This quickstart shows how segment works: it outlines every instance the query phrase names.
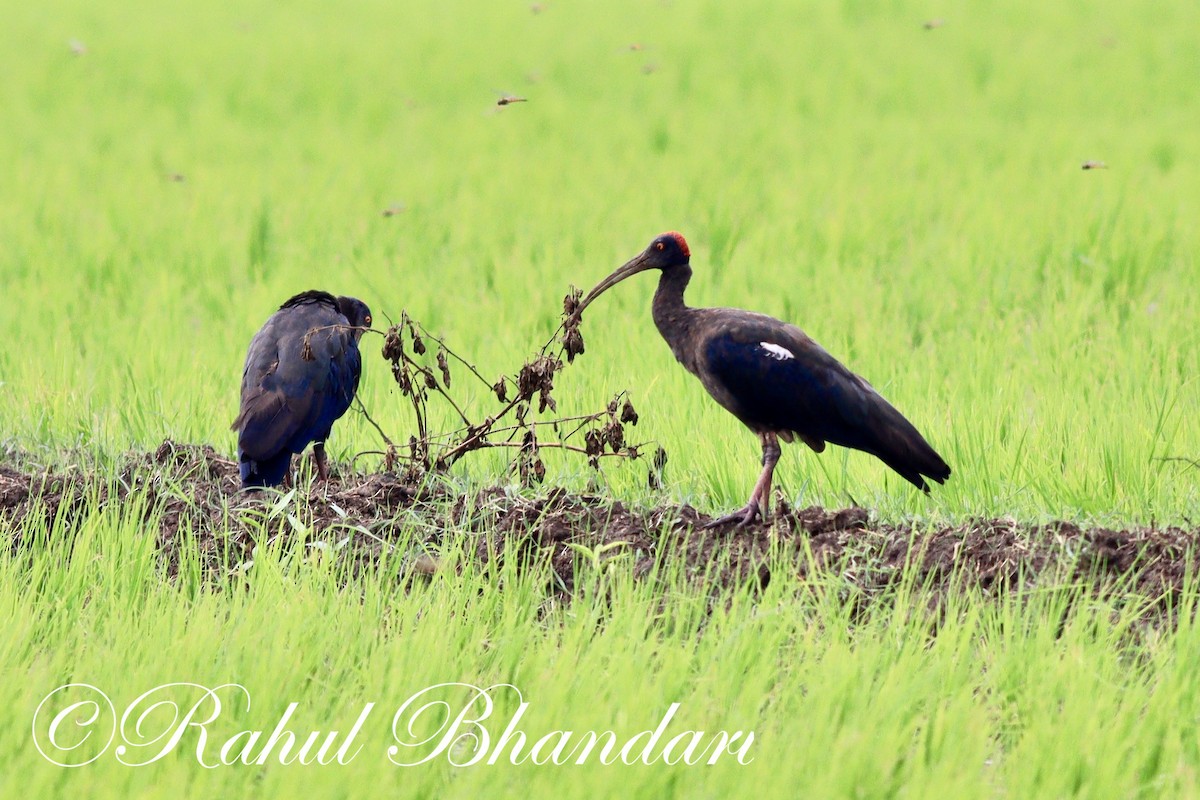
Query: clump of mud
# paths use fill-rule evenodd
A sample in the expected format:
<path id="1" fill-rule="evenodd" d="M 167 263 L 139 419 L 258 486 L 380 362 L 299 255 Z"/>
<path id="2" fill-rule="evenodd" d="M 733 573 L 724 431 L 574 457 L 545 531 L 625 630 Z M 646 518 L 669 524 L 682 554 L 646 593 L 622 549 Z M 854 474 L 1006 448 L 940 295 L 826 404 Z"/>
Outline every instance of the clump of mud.
<path id="1" fill-rule="evenodd" d="M 710 517 L 686 505 L 634 510 L 608 497 L 552 490 L 534 498 L 499 486 L 468 495 L 455 494 L 443 485 L 411 485 L 390 474 L 345 474 L 308 489 L 304 522 L 309 538 L 345 541 L 344 554 L 366 565 L 397 541 L 412 542 L 411 530 L 420 530 L 430 553 L 462 537 L 474 537 L 473 557 L 488 567 L 512 558 L 520 565 L 550 562 L 555 579 L 546 591 L 569 598 L 576 590 L 583 554 L 599 565 L 603 556 L 621 556 L 638 580 L 675 569 L 714 590 L 726 586 L 765 588 L 781 568 L 800 578 L 834 574 L 864 602 L 884 594 L 905 577 L 937 595 L 969 588 L 993 594 L 1063 581 L 1140 595 L 1168 610 L 1184 591 L 1185 576 L 1197 574 L 1196 532 L 1173 527 L 1120 530 L 1081 527 L 1065 521 L 1034 527 L 1003 519 L 978 519 L 932 530 L 877 523 L 865 509 L 781 508 L 772 521 L 740 529 L 698 530 Z M 246 522 L 279 500 L 275 493 L 241 493 L 236 464 L 207 446 L 181 445 L 166 441 L 154 452 L 128 456 L 114 477 L 79 468 L 54 471 L 0 464 L 0 533 L 15 550 L 33 530 L 68 531 L 85 509 L 116 502 L 154 522 L 160 562 L 167 577 L 178 573 L 180 544 L 193 538 L 214 578 L 228 573 L 230 565 L 250 558 L 263 528 Z M 437 559 L 424 556 L 412 560 L 414 572 L 436 571 Z"/>

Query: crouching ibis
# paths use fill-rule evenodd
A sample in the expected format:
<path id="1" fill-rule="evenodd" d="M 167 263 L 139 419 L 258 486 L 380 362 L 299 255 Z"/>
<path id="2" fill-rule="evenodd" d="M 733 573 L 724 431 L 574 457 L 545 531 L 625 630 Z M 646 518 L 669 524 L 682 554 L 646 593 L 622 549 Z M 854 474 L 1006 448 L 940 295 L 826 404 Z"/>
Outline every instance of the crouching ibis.
<path id="1" fill-rule="evenodd" d="M 238 455 L 240 476 L 244 487 L 278 486 L 289 475 L 293 455 L 300 454 L 312 442 L 314 460 L 321 480 L 329 477 L 324 445 L 334 422 L 348 410 L 358 387 L 361 373 L 360 337 L 373 320 L 367 306 L 355 297 L 337 297 L 322 291 L 307 291 L 290 298 L 271 316 L 250 342 L 242 379 L 240 412 L 230 428 L 238 432 Z"/>
<path id="2" fill-rule="evenodd" d="M 713 398 L 761 438 L 763 469 L 743 509 L 710 522 L 708 527 L 733 522 L 744 525 L 768 514 L 773 471 L 781 453 L 779 441 L 791 442 L 795 437 L 820 454 L 827 442 L 871 453 L 922 491 L 928 491 L 925 477 L 942 484 L 951 474 L 951 469 L 908 420 L 893 407 L 864 379 L 852 372 L 797 327 L 762 314 L 731 308 L 692 308 L 685 305 L 684 294 L 692 275 L 689 248 L 681 233 L 669 232 L 656 237 L 644 251 L 604 279 L 581 300 L 576 315 L 605 291 L 634 274 L 654 269 L 662 271 L 652 307 L 653 320 L 678 361 L 699 379 Z"/>

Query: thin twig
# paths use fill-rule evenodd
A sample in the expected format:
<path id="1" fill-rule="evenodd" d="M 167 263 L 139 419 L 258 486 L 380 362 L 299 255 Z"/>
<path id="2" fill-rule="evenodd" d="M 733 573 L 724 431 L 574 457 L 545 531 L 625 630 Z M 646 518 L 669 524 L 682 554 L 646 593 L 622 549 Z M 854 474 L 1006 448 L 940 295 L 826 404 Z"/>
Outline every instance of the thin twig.
<path id="1" fill-rule="evenodd" d="M 433 375 L 432 371 L 422 366 L 422 372 L 433 378 L 434 389 L 443 396 L 458 414 L 461 420 L 469 427 L 471 423 L 469 419 L 458 405 L 442 387 Z"/>
<path id="2" fill-rule="evenodd" d="M 373 426 L 383 439 L 388 446 L 395 447 L 394 443 L 370 415 L 360 397 L 356 395 L 355 399 L 357 404 L 357 410 L 364 416 L 371 426 Z"/>
<path id="3" fill-rule="evenodd" d="M 486 386 L 490 388 L 492 384 L 487 381 L 477 370 L 474 366 L 461 357 L 445 344 L 443 339 L 430 333 L 420 322 L 414 322 L 424 335 L 433 340 L 451 356 L 462 364 L 469 370 Z"/>
<path id="4" fill-rule="evenodd" d="M 585 425 L 607 415 L 609 411 L 606 410 L 589 414 L 564 417 L 546 421 L 542 424 L 562 424 L 574 422 L 581 422 L 580 426 L 563 438 L 569 438 L 580 430 Z M 523 430 L 526 426 L 517 424 L 490 428 L 490 433 L 498 434 Z M 437 436 L 447 437 L 468 431 L 474 426 L 469 426 L 442 433 Z M 504 414 L 502 413 L 495 418 L 496 422 Z M 626 393 L 622 392 L 618 397 L 622 397 Z"/>
<path id="5" fill-rule="evenodd" d="M 485 425 L 478 431 L 471 435 L 461 443 L 442 456 L 439 461 L 448 467 L 464 454 L 474 448 L 478 442 L 491 432 L 490 428 Z M 498 420 L 507 414 L 521 402 L 519 398 L 513 398 L 494 419 Z"/>
<path id="6" fill-rule="evenodd" d="M 365 450 L 356 453 L 351 459 L 351 467 L 353 468 L 359 458 L 364 456 L 377 455 L 385 458 L 389 455 L 386 451 L 372 450 Z M 398 453 L 395 457 L 402 458 Z"/>
<path id="7" fill-rule="evenodd" d="M 356 331 L 364 333 L 375 333 L 381 335 L 386 335 L 385 332 L 376 329 L 372 327 L 362 326 L 356 326 L 340 323 L 333 323 L 333 324 L 311 328 L 305 334 L 306 339 L 315 333 L 326 330 L 337 329 Z"/>
<path id="8" fill-rule="evenodd" d="M 563 442 L 543 442 L 539 441 L 533 449 L 559 449 L 597 457 L 619 457 L 628 458 L 633 457 L 625 450 L 616 453 L 608 451 L 592 454 L 583 448 Z M 494 448 L 512 448 L 529 449 L 532 447 L 526 443 L 508 442 L 495 442 L 485 441 L 477 445 L 477 449 Z"/>
<path id="9" fill-rule="evenodd" d="M 1155 460 L 1166 462 L 1182 462 L 1187 464 L 1196 469 L 1200 469 L 1200 460 L 1193 459 L 1188 457 L 1172 456 L 1165 457 L 1156 457 Z"/>

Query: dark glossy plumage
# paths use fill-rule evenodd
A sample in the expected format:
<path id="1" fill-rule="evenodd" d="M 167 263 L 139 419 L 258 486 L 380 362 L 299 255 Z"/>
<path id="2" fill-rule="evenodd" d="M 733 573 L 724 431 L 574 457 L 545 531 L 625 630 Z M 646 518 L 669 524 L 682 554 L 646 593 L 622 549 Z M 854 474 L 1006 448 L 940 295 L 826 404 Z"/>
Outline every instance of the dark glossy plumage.
<path id="1" fill-rule="evenodd" d="M 238 431 L 238 459 L 243 486 L 252 487 L 278 485 L 287 477 L 293 455 L 301 453 L 312 442 L 320 477 L 327 476 L 323 446 L 335 421 L 348 410 L 357 389 L 361 373 L 361 359 L 358 343 L 363 329 L 371 324 L 370 310 L 357 298 L 337 297 L 322 291 L 308 291 L 290 298 L 267 321 L 251 341 L 244 368 L 240 411 L 231 428 Z"/>
<path id="2" fill-rule="evenodd" d="M 923 474 L 941 483 L 950 475 L 949 469 L 918 431 L 864 379 L 849 370 L 799 329 L 778 321 L 725 309 L 713 310 L 731 312 L 703 335 L 704 349 L 700 377 L 715 398 L 756 433 L 794 434 L 821 453 L 826 442 L 871 453 L 923 491 L 928 489 Z"/>
<path id="3" fill-rule="evenodd" d="M 627 277 L 652 268 L 662 272 L 653 303 L 654 323 L 680 362 L 699 379 L 717 401 L 761 437 L 765 467 L 745 509 L 720 521 L 748 521 L 767 507 L 774 464 L 780 455 L 777 439 L 799 438 L 818 453 L 831 443 L 871 453 L 924 492 L 928 490 L 926 478 L 942 483 L 952 471 L 909 421 L 888 403 L 868 382 L 845 367 L 797 327 L 762 314 L 730 308 L 689 308 L 683 298 L 692 274 L 688 246 L 678 232 L 659 235 L 644 252 L 605 279 L 583 299 L 578 313 L 604 291 Z"/>

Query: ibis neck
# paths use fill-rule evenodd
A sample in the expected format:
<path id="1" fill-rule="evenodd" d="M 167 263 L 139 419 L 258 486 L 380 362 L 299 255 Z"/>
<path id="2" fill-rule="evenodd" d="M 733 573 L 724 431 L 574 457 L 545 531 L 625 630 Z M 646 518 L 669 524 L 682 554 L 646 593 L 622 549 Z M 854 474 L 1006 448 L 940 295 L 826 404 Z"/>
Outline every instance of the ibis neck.
<path id="1" fill-rule="evenodd" d="M 687 365 L 685 358 L 685 346 L 689 338 L 693 310 L 684 303 L 684 293 L 692 275 L 691 266 L 683 265 L 663 270 L 653 301 L 652 310 L 653 319 L 660 333 L 669 344 L 676 358 Z"/>

